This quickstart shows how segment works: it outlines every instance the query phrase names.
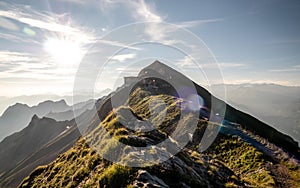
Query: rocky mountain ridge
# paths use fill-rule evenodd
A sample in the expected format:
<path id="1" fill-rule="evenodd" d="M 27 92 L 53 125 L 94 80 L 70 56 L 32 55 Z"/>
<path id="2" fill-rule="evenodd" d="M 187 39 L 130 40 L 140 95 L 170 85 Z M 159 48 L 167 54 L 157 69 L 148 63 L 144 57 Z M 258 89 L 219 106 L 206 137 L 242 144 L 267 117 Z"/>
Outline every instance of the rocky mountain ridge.
<path id="1" fill-rule="evenodd" d="M 210 114 L 195 116 L 189 111 L 179 118 L 189 102 L 186 98 L 180 98 L 172 89 L 156 85 L 149 87 L 148 81 L 152 79 L 154 83 L 158 77 L 168 82 L 174 82 L 183 87 L 188 80 L 184 75 L 159 62 L 155 62 L 142 70 L 138 77 L 141 81 L 134 83 L 134 87 L 124 86 L 104 99 L 97 107 L 97 114 L 85 128 L 85 135 L 70 149 L 48 165 L 38 167 L 21 183 L 19 187 L 38 187 L 43 186 L 66 187 L 196 187 L 259 187 L 263 186 L 272 187 L 296 187 L 300 185 L 299 151 L 298 144 L 290 137 L 263 123 L 249 115 L 237 110 L 211 95 L 208 91 L 194 83 L 198 95 L 205 99 L 205 108 L 210 110 Z M 195 120 L 198 124 L 192 135 L 187 135 L 189 140 L 186 146 L 181 148 L 180 143 L 172 138 L 178 127 L 183 136 L 187 133 L 190 122 Z M 212 144 L 207 150 L 199 152 L 206 129 L 218 129 L 218 135 Z M 156 125 L 156 129 L 145 132 L 141 132 L 127 127 L 134 126 L 140 128 L 141 124 L 131 123 L 127 112 L 131 112 L 136 118 L 136 122 L 150 121 L 152 125 Z M 215 122 L 205 116 L 215 116 L 217 111 L 226 106 L 225 121 Z M 167 138 L 171 140 L 171 148 L 163 149 L 157 146 Z M 151 101 L 158 101 L 153 107 L 157 114 L 153 118 L 149 107 Z M 135 164 L 141 164 L 140 160 L 145 157 L 150 160 L 139 167 L 129 167 Z M 172 155 L 172 149 L 182 148 L 176 155 Z M 212 114 L 211 108 L 216 103 L 217 107 Z M 168 159 L 160 163 L 162 157 L 167 157 Z M 157 125 L 157 120 L 162 118 L 162 122 Z M 136 146 L 136 149 L 130 150 L 130 146 Z M 126 93 L 130 93 L 129 98 L 125 98 Z M 111 162 L 119 159 L 119 164 Z M 138 151 L 141 146 L 143 152 Z M 162 111 L 161 105 L 165 105 Z M 144 152 L 150 152 L 146 156 Z"/>

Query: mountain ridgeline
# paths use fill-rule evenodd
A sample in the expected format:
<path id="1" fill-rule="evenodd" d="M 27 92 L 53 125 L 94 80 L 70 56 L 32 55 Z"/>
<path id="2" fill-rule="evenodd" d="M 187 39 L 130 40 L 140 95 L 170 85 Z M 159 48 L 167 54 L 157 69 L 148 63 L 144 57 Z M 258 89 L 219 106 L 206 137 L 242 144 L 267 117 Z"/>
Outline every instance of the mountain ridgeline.
<path id="1" fill-rule="evenodd" d="M 0 187 L 16 187 L 32 170 L 41 165 L 47 164 L 55 159 L 60 154 L 68 150 L 77 140 L 81 135 L 79 129 L 80 123 L 75 122 L 73 108 L 78 115 L 77 120 L 84 123 L 84 119 L 90 117 L 92 112 L 89 109 L 94 105 L 95 101 L 93 100 L 90 100 L 73 105 L 73 107 L 69 106 L 63 101 L 56 102 L 48 101 L 41 103 L 37 106 L 29 107 L 25 105 L 17 104 L 7 110 L 3 117 L 21 116 L 26 119 L 34 112 L 41 115 L 51 116 L 53 118 L 45 117 L 38 117 L 38 115 L 33 115 L 27 127 L 6 137 L 0 144 Z M 24 112 L 17 110 L 19 105 L 24 106 Z M 23 118 L 15 118 L 19 121 Z M 1 126 L 8 126 L 9 124 Z"/>
<path id="2" fill-rule="evenodd" d="M 280 131 L 289 135 L 299 143 L 300 141 L 300 87 L 296 86 L 286 86 L 271 84 L 226 84 L 226 101 L 233 106 L 238 109 L 246 112 L 261 120 L 267 124 L 270 125 Z M 221 92 L 225 85 L 213 85 L 213 90 L 216 95 Z"/>
<path id="3" fill-rule="evenodd" d="M 96 104 L 97 114 L 85 122 L 81 131 L 85 135 L 76 142 L 74 146 L 59 156 L 50 164 L 38 167 L 21 182 L 20 187 L 159 187 L 293 187 L 300 187 L 300 172 L 298 143 L 291 138 L 253 117 L 234 108 L 213 96 L 206 90 L 192 81 L 182 74 L 157 61 L 141 70 L 137 77 L 103 99 Z M 178 88 L 187 88 L 190 82 L 198 94 L 204 101 L 206 111 L 195 116 L 186 109 L 190 101 L 179 93 Z M 207 150 L 200 153 L 201 141 L 206 129 L 213 128 L 219 130 L 217 137 Z M 188 135 L 189 140 L 183 149 L 176 140 L 172 139 L 173 133 L 177 131 L 186 133 L 191 122 L 196 122 L 197 125 L 192 135 Z M 140 164 L 140 159 L 146 155 L 136 150 L 130 151 L 129 146 L 140 148 L 151 146 L 149 157 L 155 161 L 144 162 L 140 167 L 129 167 L 133 164 Z M 225 118 L 221 123 L 210 121 L 209 117 L 217 113 L 226 107 Z M 156 128 L 145 132 L 138 131 L 141 125 L 145 128 L 146 124 L 141 123 L 147 120 Z M 155 146 L 169 138 L 172 149 L 163 149 Z M 179 152 L 173 156 L 171 150 L 175 148 L 181 148 Z M 167 160 L 159 162 L 163 152 L 164 156 L 169 156 Z M 151 114 L 150 105 L 157 113 L 153 118 Z M 119 164 L 111 162 L 109 158 L 119 160 Z M 176 83 L 175 87 L 169 83 Z M 133 126 L 138 129 L 129 129 Z M 122 148 L 123 144 L 129 147 Z M 177 130 L 180 125 L 184 127 Z"/>
<path id="4" fill-rule="evenodd" d="M 65 101 L 61 100 L 56 102 L 50 101 L 45 101 L 35 106 L 29 107 L 29 106 L 25 104 L 17 103 L 16 104 L 11 106 L 6 109 L 0 118 L 0 141 L 9 135 L 10 135 L 15 132 L 19 131 L 26 127 L 30 122 L 33 115 L 37 115 L 40 117 L 42 117 L 52 112 L 61 112 L 72 109 L 72 107 L 67 105 Z"/>

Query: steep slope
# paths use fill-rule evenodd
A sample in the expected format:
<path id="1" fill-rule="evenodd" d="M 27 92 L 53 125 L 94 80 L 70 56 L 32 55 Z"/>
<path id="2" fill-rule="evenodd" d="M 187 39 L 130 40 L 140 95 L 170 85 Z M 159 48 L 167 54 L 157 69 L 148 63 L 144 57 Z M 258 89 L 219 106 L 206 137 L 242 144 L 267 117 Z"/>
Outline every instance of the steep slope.
<path id="1" fill-rule="evenodd" d="M 56 122 L 55 120 L 47 118 L 40 119 L 35 115 L 30 123 L 26 128 L 21 131 L 14 134 L 4 139 L 0 144 L 0 170 L 1 174 L 0 179 L 3 180 L 5 173 L 16 167 L 20 162 L 29 157 L 38 150 L 50 141 L 56 138 L 60 134 L 66 130 L 69 123 L 68 121 L 62 122 Z"/>
<path id="2" fill-rule="evenodd" d="M 16 187 L 22 180 L 27 175 L 37 166 L 47 164 L 55 159 L 60 154 L 72 147 L 73 145 L 81 135 L 79 129 L 81 125 L 87 123 L 85 119 L 92 116 L 94 112 L 90 110 L 87 110 L 77 117 L 77 122 L 73 119 L 69 121 L 57 121 L 46 117 L 40 118 L 34 115 L 29 125 L 21 131 L 13 134 L 4 139 L 0 144 L 0 187 Z M 86 107 L 84 105 L 77 107 Z"/>
<path id="3" fill-rule="evenodd" d="M 252 117 L 227 105 L 226 121 L 224 125 L 208 121 L 203 117 L 195 116 L 186 109 L 188 102 L 185 98 L 179 98 L 170 87 L 166 87 L 166 83 L 153 87 L 145 86 L 143 80 L 146 80 L 151 68 L 152 73 L 151 78 L 163 75 L 168 78 L 176 79 L 176 83 L 184 83 L 186 78 L 181 74 L 158 62 L 155 63 L 142 70 L 139 76 L 142 80 L 131 90 L 125 86 L 105 99 L 98 109 L 98 114 L 102 123 L 92 120 L 93 124 L 87 125 L 86 136 L 78 141 L 75 146 L 60 156 L 49 165 L 38 167 L 21 183 L 20 187 L 39 187 L 43 186 L 62 187 L 169 187 L 221 187 L 225 186 L 236 187 L 270 187 L 274 186 L 283 187 L 296 187 L 300 185 L 299 169 L 299 161 L 290 157 L 290 153 L 299 156 L 297 144 L 289 137 L 281 133 Z M 178 132 L 186 132 L 193 120 L 197 120 L 197 128 L 189 138 L 189 143 L 177 155 L 170 155 L 173 148 L 180 148 L 180 143 L 171 140 L 171 148 L 161 149 L 155 145 L 172 136 L 177 127 L 184 126 Z M 143 167 L 132 168 L 113 163 L 100 156 L 107 156 L 111 159 L 120 159 L 121 164 L 129 165 L 139 163 L 141 158 L 146 156 L 142 152 L 132 151 L 121 147 L 121 143 L 131 146 L 139 147 L 152 146 L 149 157 L 155 161 L 144 163 Z M 213 145 L 207 151 L 200 153 L 198 149 L 206 128 L 216 127 L 220 130 L 219 134 Z M 154 125 L 156 129 L 146 132 L 135 131 L 127 127 L 134 126 L 139 128 L 140 124 L 133 123 L 126 112 L 132 111 L 138 122 L 148 120 Z M 210 93 L 195 84 L 198 94 L 202 96 L 206 102 L 208 110 L 211 106 Z M 157 101 L 154 106 L 155 111 L 159 112 L 155 117 L 151 117 L 151 111 L 149 107 L 152 101 Z M 171 157 L 166 161 L 159 163 L 162 154 Z M 123 101 L 122 97 L 126 92 L 130 92 L 130 99 Z M 110 101 L 115 99 L 118 106 L 113 108 Z M 183 117 L 179 118 L 183 111 L 187 111 Z M 282 149 L 278 146 L 284 146 L 290 144 L 290 146 Z M 159 124 L 155 123 L 162 118 L 163 122 Z M 164 109 L 160 110 L 161 105 L 165 105 Z M 275 144 L 268 142 L 272 140 Z"/>
<path id="4" fill-rule="evenodd" d="M 59 135 L 51 140 L 46 144 L 39 148 L 26 158 L 25 158 L 18 163 L 9 170 L 1 175 L 0 180 L 0 187 L 16 187 L 32 170 L 41 165 L 47 164 L 54 160 L 58 155 L 66 151 L 73 146 L 73 145 L 77 140 L 80 136 L 80 133 L 75 125 L 69 128 L 69 130 L 64 131 Z"/>
<path id="5" fill-rule="evenodd" d="M 255 118 L 250 115 L 236 109 L 213 96 L 204 88 L 194 83 L 198 93 L 204 100 L 208 108 L 211 108 L 212 101 L 216 102 L 216 106 L 221 106 L 221 108 L 226 108 L 226 112 L 225 117 L 226 120 L 240 124 L 246 129 L 251 131 L 267 139 L 271 142 L 285 149 L 294 155 L 300 158 L 298 143 L 289 136 L 278 131 L 274 128 L 262 122 Z M 142 70 L 139 75 L 140 77 L 152 75 L 159 75 L 163 77 L 167 80 L 170 78 L 177 79 L 173 81 L 177 83 L 189 79 L 183 75 L 175 70 L 157 61 Z"/>

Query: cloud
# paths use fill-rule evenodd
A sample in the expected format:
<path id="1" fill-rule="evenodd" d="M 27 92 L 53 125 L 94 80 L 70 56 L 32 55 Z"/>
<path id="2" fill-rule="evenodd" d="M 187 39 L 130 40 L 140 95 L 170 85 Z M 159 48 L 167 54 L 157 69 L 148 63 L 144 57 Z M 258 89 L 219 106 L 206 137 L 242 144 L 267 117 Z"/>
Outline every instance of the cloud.
<path id="1" fill-rule="evenodd" d="M 7 44 L 11 44 L 11 42 L 15 42 L 18 45 L 12 50 L 8 50 L 0 51 L 0 60 L 1 64 L 0 69 L 0 77 L 2 81 L 11 82 L 19 78 L 32 79 L 32 83 L 38 80 L 68 80 L 73 79 L 76 69 L 72 65 L 65 67 L 57 63 L 55 63 L 53 58 L 43 50 L 43 46 L 47 39 L 54 38 L 58 40 L 72 41 L 80 46 L 84 52 L 96 39 L 95 32 L 89 28 L 80 26 L 71 21 L 69 14 L 57 14 L 45 11 L 38 11 L 28 5 L 21 5 L 10 3 L 3 3 L 2 1 L 1 6 L 6 8 L 0 9 L 0 22 L 4 28 L 0 34 L 0 40 L 8 40 Z"/>
<path id="2" fill-rule="evenodd" d="M 139 68 L 133 67 L 120 67 L 116 68 L 116 71 L 119 73 L 137 73 L 141 70 Z"/>
<path id="3" fill-rule="evenodd" d="M 163 24 L 164 21 L 166 17 L 159 15 L 155 9 L 155 8 L 154 4 L 151 5 L 146 3 L 144 0 L 139 0 L 141 1 L 129 1 L 132 2 L 128 4 L 129 8 L 133 11 L 130 11 L 132 16 L 136 21 L 141 22 L 149 22 L 145 24 L 145 31 L 144 29 L 145 34 L 149 36 L 152 41 L 163 43 L 167 45 L 170 45 L 177 42 L 178 41 L 167 39 L 168 32 L 169 33 L 170 33 L 174 31 L 174 27 L 171 26 L 167 24 Z"/>
<path id="4" fill-rule="evenodd" d="M 268 71 L 272 72 L 279 72 L 277 73 L 284 72 L 300 72 L 300 65 L 295 65 L 287 68 L 286 67 L 281 69 L 272 69 Z"/>
<path id="5" fill-rule="evenodd" d="M 2 17 L 0 17 L 0 27 L 10 30 L 11 30 L 15 31 L 19 29 L 17 25 L 7 19 L 6 19 Z"/>
<path id="6" fill-rule="evenodd" d="M 173 23 L 173 25 L 165 24 L 164 23 L 166 20 L 167 16 L 163 16 L 157 12 L 155 8 L 155 4 L 151 4 L 147 3 L 143 0 L 138 0 L 140 1 L 130 1 L 130 3 L 126 3 L 126 4 L 130 9 L 131 16 L 137 21 L 142 22 L 148 22 L 150 23 L 146 23 L 145 32 L 150 38 L 151 40 L 162 43 L 168 45 L 172 45 L 177 43 L 181 43 L 183 42 L 175 39 L 170 39 L 169 36 L 180 27 L 188 28 L 197 26 L 209 23 L 219 22 L 224 20 L 223 18 L 209 19 L 203 19 L 181 22 Z"/>
<path id="7" fill-rule="evenodd" d="M 197 54 L 194 56 L 184 56 L 184 58 L 182 59 L 177 60 L 176 63 L 179 67 L 194 68 L 206 68 L 210 69 L 217 68 L 243 68 L 247 67 L 247 65 L 243 63 L 225 62 L 210 62 L 210 61 L 211 57 L 204 57 L 206 56 L 201 57 L 197 56 Z M 200 59 L 192 59 L 192 57 L 197 58 L 197 57 Z M 208 62 L 210 63 L 198 63 L 200 62 Z M 197 62 L 194 62 L 195 61 Z"/>
<path id="8" fill-rule="evenodd" d="M 76 67 L 58 67 L 55 63 L 51 62 L 47 56 L 37 55 L 29 54 L 31 53 L 12 51 L 0 51 L 0 74 L 1 84 L 17 82 L 21 83 L 23 79 L 24 80 L 31 80 L 32 84 L 41 80 L 48 82 L 55 80 L 61 82 L 68 81 L 72 84 L 70 81 L 72 81 L 73 77 L 76 72 Z"/>
<path id="9" fill-rule="evenodd" d="M 62 22 L 62 18 L 66 18 L 67 14 L 58 14 L 47 12 L 40 12 L 36 10 L 29 6 L 24 6 L 7 3 L 5 3 L 5 10 L 0 10 L 0 16 L 5 18 L 1 18 L 7 20 L 7 18 L 29 26 L 29 28 L 35 28 L 44 31 L 52 33 L 56 33 L 60 35 L 64 35 L 70 37 L 71 37 L 75 40 L 79 41 L 82 43 L 90 43 L 94 41 L 95 37 L 92 31 L 87 31 L 87 29 L 75 25 L 69 20 Z M 9 23 L 14 24 L 11 20 Z M 18 28 L 13 28 L 16 29 Z"/>
<path id="10" fill-rule="evenodd" d="M 116 60 L 120 62 L 123 62 L 128 59 L 132 59 L 132 58 L 136 57 L 136 54 L 119 54 L 121 55 L 116 55 L 111 58 L 112 60 Z"/>
<path id="11" fill-rule="evenodd" d="M 72 3 L 79 4 L 80 5 L 84 5 L 82 4 L 86 5 L 87 3 L 86 4 L 84 0 L 53 0 L 59 2 L 60 2 L 64 1 L 62 2 Z M 88 0 L 90 1 L 92 0 Z"/>
<path id="12" fill-rule="evenodd" d="M 220 67 L 225 68 L 236 68 L 245 67 L 248 65 L 241 63 L 236 63 L 224 62 L 220 62 L 216 64 L 220 65 Z"/>
<path id="13" fill-rule="evenodd" d="M 151 4 L 147 3 L 143 0 L 121 1 L 123 0 L 112 1 L 106 0 L 102 0 L 101 3 L 102 11 L 110 13 L 111 12 L 107 11 L 113 9 L 117 7 L 124 9 L 125 8 L 128 10 L 129 14 L 135 21 L 140 22 L 150 22 L 148 23 L 146 24 L 145 33 L 146 34 L 156 41 L 161 41 L 165 36 L 165 28 L 158 27 L 155 23 L 162 23 L 163 22 L 165 17 L 159 15 L 155 9 L 155 4 Z M 153 23 L 149 23 L 151 22 L 155 22 Z"/>
<path id="14" fill-rule="evenodd" d="M 26 53 L 17 52 L 7 51 L 0 51 L 0 59 L 1 63 L 20 62 L 29 62 L 33 60 L 30 54 Z"/>
<path id="15" fill-rule="evenodd" d="M 35 39 L 26 37 L 19 35 L 7 33 L 0 33 L 0 39 L 8 40 L 10 42 L 21 43 L 19 42 L 26 43 L 39 44 L 40 46 L 41 42 L 36 40 Z"/>
<path id="16" fill-rule="evenodd" d="M 33 31 L 37 30 L 37 29 L 42 31 L 43 35 L 50 36 L 50 37 L 57 36 L 60 38 L 67 38 L 68 40 L 75 41 L 83 46 L 91 45 L 97 42 L 101 42 L 108 45 L 137 50 L 141 50 L 138 48 L 129 46 L 120 42 L 112 40 L 102 40 L 97 37 L 97 33 L 91 28 L 81 27 L 71 22 L 71 19 L 68 19 L 69 15 L 67 14 L 58 14 L 47 12 L 40 12 L 35 10 L 29 6 L 22 6 L 5 3 L 6 10 L 0 10 L 0 16 L 11 19 L 20 23 L 28 25 Z M 31 37 L 25 39 L 24 36 L 19 36 L 15 34 L 4 33 L 0 33 L 0 38 L 7 39 L 17 42 L 34 42 L 38 44 L 42 44 L 42 42 L 33 40 Z M 73 0 L 67 1 L 76 3 L 81 1 Z M 149 17 L 153 17 L 155 16 L 149 13 Z M 142 12 L 148 10 L 146 8 L 139 14 L 142 14 Z M 134 4 L 137 2 L 132 2 L 130 3 Z M 62 20 L 68 20 L 66 21 L 60 21 Z"/>
<path id="17" fill-rule="evenodd" d="M 140 22 L 144 21 L 148 22 L 150 21 L 157 22 L 161 22 L 163 21 L 163 17 L 158 14 L 155 9 L 155 5 L 153 4 L 150 5 L 143 0 L 131 0 L 133 1 L 116 0 L 112 1 L 108 0 L 102 0 L 100 4 L 101 4 L 102 13 L 103 12 L 111 13 L 110 12 L 110 10 L 115 8 L 118 7 L 123 9 L 124 8 L 128 9 L 128 13 L 129 12 L 131 17 L 133 17 L 136 21 L 140 21 Z"/>
<path id="18" fill-rule="evenodd" d="M 290 82 L 290 81 L 279 80 L 265 79 L 255 80 L 257 79 L 235 79 L 231 80 L 229 79 L 225 79 L 224 84 L 234 84 L 238 85 L 241 84 L 273 84 L 285 86 L 298 86 L 300 85 L 295 85 L 295 84 Z"/>
<path id="19" fill-rule="evenodd" d="M 42 61 L 43 58 L 39 56 L 35 56 L 35 55 L 24 52 L 8 51 L 0 51 L 0 63 L 1 61 L 0 71 L 1 77 L 5 77 L 9 72 L 10 76 L 14 76 L 14 73 L 27 72 L 31 72 L 33 73 L 40 70 L 45 70 L 45 69 L 53 67 L 53 65 L 47 61 Z M 19 76 L 21 74 L 15 74 Z"/>
<path id="20" fill-rule="evenodd" d="M 118 0 L 113 1 L 109 0 L 101 0 L 101 6 L 102 12 L 109 14 L 111 13 L 113 9 L 119 8 L 123 10 L 127 8 L 128 15 L 138 22 L 145 22 L 145 26 L 144 31 L 142 38 L 148 41 L 161 43 L 166 45 L 170 45 L 181 44 L 185 42 L 174 37 L 173 33 L 177 30 L 181 28 L 188 28 L 193 27 L 204 24 L 218 22 L 224 20 L 223 18 L 207 19 L 203 19 L 181 22 L 174 23 L 172 24 L 166 23 L 167 16 L 160 13 L 156 10 L 155 3 L 143 0 L 134 0 L 130 1 Z"/>
<path id="21" fill-rule="evenodd" d="M 152 5 L 152 7 L 143 0 L 139 0 L 141 1 L 128 1 L 131 2 L 127 5 L 130 6 L 136 11 L 133 11 L 131 12 L 133 17 L 137 20 L 141 21 L 145 21 L 150 22 L 148 21 L 155 22 L 161 22 L 163 21 L 163 17 L 160 16 L 155 10 L 154 5 Z"/>
<path id="22" fill-rule="evenodd" d="M 224 20 L 223 18 L 207 19 L 203 19 L 174 23 L 170 24 L 166 23 L 167 16 L 161 14 L 156 11 L 155 4 L 150 4 L 149 1 L 140 0 L 132 1 L 127 2 L 123 5 L 128 8 L 131 15 L 136 21 L 141 22 L 146 22 L 144 32 L 150 39 L 150 41 L 157 42 L 167 45 L 181 44 L 185 42 L 179 39 L 173 38 L 176 31 L 181 28 L 189 28 L 210 23 L 220 22 Z M 123 2 L 125 1 L 120 1 Z"/>
<path id="23" fill-rule="evenodd" d="M 130 46 L 129 46 L 126 44 L 119 42 L 120 41 L 106 40 L 101 39 L 97 42 L 109 45 L 118 47 L 131 49 L 134 50 L 141 50 L 141 48 Z"/>
<path id="24" fill-rule="evenodd" d="M 205 24 L 219 22 L 224 20 L 224 18 L 217 18 L 215 19 L 202 19 L 189 21 L 181 22 L 173 23 L 176 25 L 180 27 L 189 28 L 194 27 Z"/>

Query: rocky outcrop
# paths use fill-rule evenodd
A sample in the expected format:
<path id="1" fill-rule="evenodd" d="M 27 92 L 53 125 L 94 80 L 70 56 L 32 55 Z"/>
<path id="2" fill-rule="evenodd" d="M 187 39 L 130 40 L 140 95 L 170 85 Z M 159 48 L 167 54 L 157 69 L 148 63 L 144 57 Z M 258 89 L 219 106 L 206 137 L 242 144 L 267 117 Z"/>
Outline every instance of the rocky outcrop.
<path id="1" fill-rule="evenodd" d="M 136 173 L 138 174 L 135 181 L 133 183 L 133 187 L 138 188 L 169 188 L 169 186 L 164 183 L 163 180 L 162 180 L 157 177 L 152 175 L 145 170 L 140 170 Z"/>

